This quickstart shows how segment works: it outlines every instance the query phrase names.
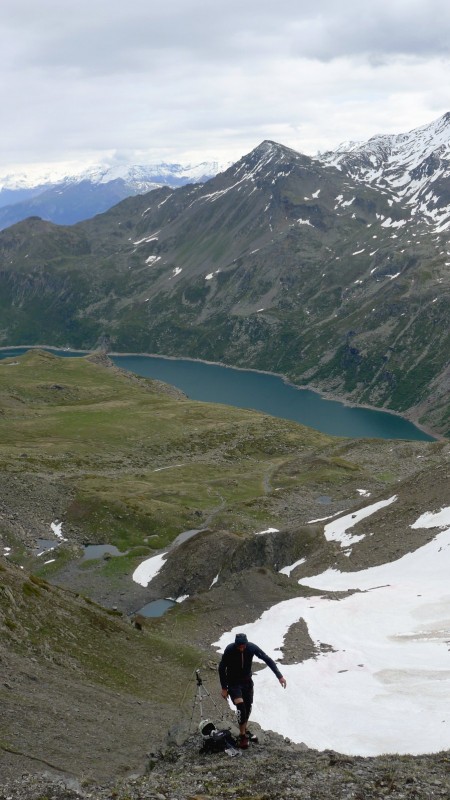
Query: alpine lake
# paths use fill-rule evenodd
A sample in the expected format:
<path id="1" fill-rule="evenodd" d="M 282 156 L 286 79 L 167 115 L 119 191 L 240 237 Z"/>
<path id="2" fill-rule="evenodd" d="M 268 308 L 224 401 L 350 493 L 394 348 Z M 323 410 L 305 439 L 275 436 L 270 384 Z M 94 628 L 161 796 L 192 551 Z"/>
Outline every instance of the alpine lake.
<path id="1" fill-rule="evenodd" d="M 192 400 L 224 404 L 258 411 L 277 417 L 292 420 L 330 435 L 354 438 L 375 438 L 432 441 L 433 437 L 400 415 L 365 407 L 349 405 L 323 397 L 317 392 L 297 387 L 286 382 L 281 376 L 187 359 L 131 354 L 126 355 L 110 354 L 111 360 L 120 368 L 148 378 L 156 379 L 176 386 Z M 23 347 L 14 347 L 0 350 L 0 359 L 19 356 L 31 348 Z M 85 352 L 41 347 L 59 356 L 66 357 L 79 357 L 89 354 Z"/>

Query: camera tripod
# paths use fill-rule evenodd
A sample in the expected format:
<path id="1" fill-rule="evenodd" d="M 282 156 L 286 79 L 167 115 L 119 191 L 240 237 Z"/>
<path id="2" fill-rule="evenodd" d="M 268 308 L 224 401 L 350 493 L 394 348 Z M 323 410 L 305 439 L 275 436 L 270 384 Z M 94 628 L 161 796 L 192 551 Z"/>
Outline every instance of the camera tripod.
<path id="1" fill-rule="evenodd" d="M 211 703 L 217 716 L 223 719 L 223 712 L 220 714 L 217 704 L 204 684 L 199 670 L 195 670 L 196 686 L 196 691 L 194 697 L 191 718 L 191 727 L 193 720 L 195 711 L 198 707 L 201 722 L 204 717 L 203 709 L 204 711 L 204 704 L 206 700 Z"/>

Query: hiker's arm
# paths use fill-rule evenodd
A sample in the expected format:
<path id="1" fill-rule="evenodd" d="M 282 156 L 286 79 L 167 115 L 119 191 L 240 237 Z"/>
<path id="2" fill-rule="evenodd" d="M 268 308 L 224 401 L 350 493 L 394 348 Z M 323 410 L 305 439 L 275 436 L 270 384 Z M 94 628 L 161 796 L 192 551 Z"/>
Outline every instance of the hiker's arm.
<path id="1" fill-rule="evenodd" d="M 222 696 L 226 698 L 228 696 L 228 692 L 227 671 L 225 658 L 225 654 L 223 654 L 218 668 L 219 673 L 219 677 L 222 689 Z"/>
<path id="2" fill-rule="evenodd" d="M 259 648 L 255 648 L 255 655 L 261 660 L 265 662 L 274 673 L 278 679 L 281 685 L 282 685 L 284 689 L 286 685 L 286 681 L 279 670 L 275 662 L 265 653 Z"/>

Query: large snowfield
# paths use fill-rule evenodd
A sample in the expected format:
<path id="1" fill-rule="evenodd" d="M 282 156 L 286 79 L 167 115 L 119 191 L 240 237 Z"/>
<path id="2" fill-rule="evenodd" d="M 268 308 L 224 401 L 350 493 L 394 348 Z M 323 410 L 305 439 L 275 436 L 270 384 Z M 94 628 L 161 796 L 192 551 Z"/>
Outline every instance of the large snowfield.
<path id="1" fill-rule="evenodd" d="M 290 599 L 273 606 L 258 621 L 229 630 L 214 644 L 221 652 L 240 630 L 276 661 L 282 661 L 281 647 L 289 628 L 301 619 L 305 620 L 313 642 L 322 649 L 316 657 L 297 664 L 279 666 L 287 681 L 285 691 L 267 666 L 254 674 L 255 698 L 252 716 L 261 726 L 317 749 L 332 749 L 345 754 L 372 756 L 385 753 L 418 754 L 437 752 L 450 746 L 450 506 L 438 512 L 421 515 L 412 528 L 437 528 L 435 538 L 417 550 L 393 562 L 357 572 L 344 573 L 330 569 L 320 575 L 302 579 L 301 584 L 325 591 L 351 591 L 341 599 L 331 599 L 323 596 Z M 326 536 L 339 541 L 347 549 L 352 539 L 346 531 L 357 520 L 396 500 L 395 496 L 384 503 L 366 507 L 366 513 L 347 516 L 347 526 L 340 519 L 327 525 Z"/>

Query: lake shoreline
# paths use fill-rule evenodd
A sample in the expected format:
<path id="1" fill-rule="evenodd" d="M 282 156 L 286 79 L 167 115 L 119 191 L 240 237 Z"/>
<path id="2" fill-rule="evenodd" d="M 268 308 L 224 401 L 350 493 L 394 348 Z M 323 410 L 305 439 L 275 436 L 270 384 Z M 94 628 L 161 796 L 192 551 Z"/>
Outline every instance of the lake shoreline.
<path id="1" fill-rule="evenodd" d="M 37 345 L 18 345 L 0 346 L 0 351 L 18 348 L 37 349 L 44 349 L 52 351 L 68 351 L 80 353 L 80 357 L 103 351 L 108 357 L 141 357 L 158 358 L 175 362 L 180 360 L 209 365 L 237 371 L 250 372 L 279 378 L 287 385 L 300 391 L 304 390 L 312 392 L 327 400 L 338 402 L 349 408 L 357 408 L 386 413 L 412 423 L 416 428 L 437 441 L 447 441 L 445 436 L 419 423 L 414 414 L 404 414 L 388 408 L 356 403 L 344 397 L 320 389 L 312 384 L 300 385 L 294 383 L 286 376 L 280 373 L 249 367 L 241 367 L 219 362 L 179 355 L 173 356 L 156 353 L 134 352 L 121 352 L 101 350 L 88 350 L 65 347 L 57 347 L 45 344 Z"/>

